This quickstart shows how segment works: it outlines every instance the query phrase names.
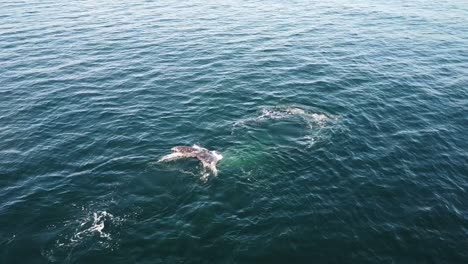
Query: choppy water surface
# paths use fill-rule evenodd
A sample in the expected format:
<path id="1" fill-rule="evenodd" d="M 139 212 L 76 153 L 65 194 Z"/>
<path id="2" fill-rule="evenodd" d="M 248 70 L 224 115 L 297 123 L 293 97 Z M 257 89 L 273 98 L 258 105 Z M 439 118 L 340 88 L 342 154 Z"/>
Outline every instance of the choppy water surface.
<path id="1" fill-rule="evenodd" d="M 25 1 L 8 0 L 0 2 L 0 263 L 353 263 L 467 263 L 468 259 L 468 76 L 468 4 L 464 1 L 288 1 L 70 1 Z M 219 176 L 203 179 L 200 163 L 193 159 L 161 164 L 154 162 L 176 145 L 196 144 L 222 152 L 225 158 L 219 163 Z"/>

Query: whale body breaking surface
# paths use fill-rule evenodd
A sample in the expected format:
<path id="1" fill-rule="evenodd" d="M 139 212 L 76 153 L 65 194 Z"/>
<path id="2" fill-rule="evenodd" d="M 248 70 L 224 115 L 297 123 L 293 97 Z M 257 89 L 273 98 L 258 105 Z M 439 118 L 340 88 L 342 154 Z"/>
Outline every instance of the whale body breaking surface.
<path id="1" fill-rule="evenodd" d="M 201 161 L 202 165 L 203 165 L 204 169 L 208 169 L 215 175 L 219 174 L 216 165 L 223 157 L 219 152 L 215 151 L 211 151 L 205 148 L 201 147 L 197 145 L 192 146 L 178 146 L 171 148 L 172 153 L 164 156 L 160 158 L 158 162 L 166 162 L 176 160 L 183 158 L 196 158 Z"/>

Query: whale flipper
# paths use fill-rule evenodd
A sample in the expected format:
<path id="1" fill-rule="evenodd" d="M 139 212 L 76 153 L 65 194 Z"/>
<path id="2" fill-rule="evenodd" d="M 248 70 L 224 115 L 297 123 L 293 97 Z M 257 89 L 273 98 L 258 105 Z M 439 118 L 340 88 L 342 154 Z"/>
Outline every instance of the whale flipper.
<path id="1" fill-rule="evenodd" d="M 173 152 L 173 153 L 166 155 L 162 157 L 157 161 L 160 162 L 166 162 L 175 160 L 187 157 L 183 154 L 178 152 Z"/>

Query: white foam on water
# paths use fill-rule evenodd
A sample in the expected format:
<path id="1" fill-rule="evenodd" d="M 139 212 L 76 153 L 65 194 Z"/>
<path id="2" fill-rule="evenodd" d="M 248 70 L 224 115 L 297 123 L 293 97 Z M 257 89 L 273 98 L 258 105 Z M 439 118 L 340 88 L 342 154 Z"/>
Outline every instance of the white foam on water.
<path id="1" fill-rule="evenodd" d="M 205 183 L 210 179 L 211 175 L 209 172 L 202 170 L 201 171 L 198 167 L 197 173 L 191 171 L 183 170 L 177 170 L 180 172 L 184 174 L 190 175 L 200 179 L 203 183 Z"/>
<path id="2" fill-rule="evenodd" d="M 252 117 L 239 120 L 233 123 L 232 135 L 237 127 L 242 127 L 246 128 L 248 124 L 253 124 L 265 122 L 269 120 L 279 120 L 295 118 L 300 118 L 304 122 L 306 127 L 305 132 L 306 134 L 303 139 L 306 143 L 306 147 L 310 147 L 316 143 L 324 135 L 324 130 L 332 126 L 339 117 L 328 114 L 311 112 L 295 106 L 286 106 L 284 107 L 268 107 L 262 108 L 258 116 L 256 117 Z"/>
<path id="3" fill-rule="evenodd" d="M 336 117 L 322 113 L 317 113 L 309 112 L 303 109 L 296 107 L 289 106 L 280 108 L 279 107 L 273 108 L 261 108 L 260 115 L 256 117 L 239 120 L 233 123 L 233 127 L 243 126 L 249 123 L 256 123 L 261 122 L 267 120 L 277 120 L 290 118 L 295 117 L 301 117 L 309 123 L 311 122 L 317 125 L 321 126 L 325 126 L 329 121 L 336 120 Z"/>
<path id="4" fill-rule="evenodd" d="M 93 221 L 91 225 L 87 229 L 77 232 L 71 239 L 76 241 L 89 234 L 96 233 L 102 238 L 111 239 L 111 234 L 103 231 L 105 227 L 105 221 L 112 222 L 114 218 L 114 216 L 106 211 L 99 211 L 93 213 L 92 220 Z M 87 220 L 80 223 L 80 227 L 82 227 L 90 223 L 87 221 L 92 219 L 85 219 Z"/>
<path id="5" fill-rule="evenodd" d="M 67 255 L 69 256 L 73 253 L 75 248 L 88 247 L 99 248 L 109 250 L 113 250 L 118 247 L 118 243 L 113 237 L 118 234 L 118 230 L 128 218 L 133 216 L 139 212 L 135 212 L 124 215 L 121 217 L 114 215 L 107 210 L 90 210 L 83 206 L 78 209 L 82 212 L 80 216 L 72 220 L 67 220 L 61 223 L 57 223 L 50 226 L 47 228 L 63 230 L 56 238 L 54 243 L 52 244 L 42 252 L 43 256 L 47 258 L 51 262 L 62 262 Z M 79 206 L 71 205 L 75 207 Z"/>
<path id="6" fill-rule="evenodd" d="M 264 108 L 264 109 L 261 110 L 261 115 L 258 117 L 256 117 L 260 120 L 270 119 L 274 120 L 279 119 L 283 119 L 289 117 L 291 114 L 285 111 L 279 111 L 277 110 Z"/>
<path id="7" fill-rule="evenodd" d="M 210 174 L 206 172 L 203 172 L 200 178 L 200 180 L 204 183 L 206 183 L 208 180 L 210 176 Z"/>

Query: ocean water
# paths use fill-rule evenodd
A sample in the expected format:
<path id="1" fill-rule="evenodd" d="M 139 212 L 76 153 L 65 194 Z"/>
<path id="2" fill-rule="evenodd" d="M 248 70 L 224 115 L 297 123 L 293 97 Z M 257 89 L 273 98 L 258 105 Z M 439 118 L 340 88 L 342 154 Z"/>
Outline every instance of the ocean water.
<path id="1" fill-rule="evenodd" d="M 432 263 L 468 263 L 468 2 L 461 0 L 431 2 L 419 0 L 245 1 L 167 1 L 121 0 L 113 1 L 3 0 L 0 6 L 0 263 Z M 195 144 L 221 152 L 225 158 L 218 163 L 219 175 L 206 175 L 197 159 L 160 163 L 155 162 L 174 146 Z"/>

